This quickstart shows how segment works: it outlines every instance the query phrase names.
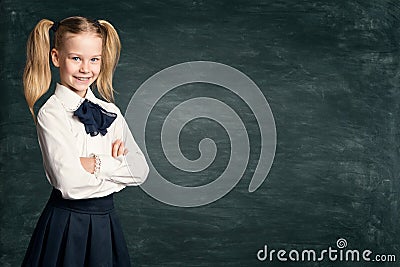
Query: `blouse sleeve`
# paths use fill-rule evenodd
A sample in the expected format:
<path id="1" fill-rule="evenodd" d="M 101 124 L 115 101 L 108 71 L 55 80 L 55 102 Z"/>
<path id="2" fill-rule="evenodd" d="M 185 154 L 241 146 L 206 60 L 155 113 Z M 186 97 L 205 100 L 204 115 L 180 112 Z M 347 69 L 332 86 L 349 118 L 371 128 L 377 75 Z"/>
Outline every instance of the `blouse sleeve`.
<path id="1" fill-rule="evenodd" d="M 122 190 L 125 186 L 121 184 L 114 183 L 98 177 L 86 171 L 81 164 L 78 150 L 74 146 L 75 141 L 73 136 L 67 127 L 69 125 L 65 115 L 56 108 L 51 108 L 47 109 L 43 108 L 39 110 L 37 118 L 37 130 L 39 143 L 42 153 L 44 167 L 48 178 L 51 184 L 61 192 L 64 198 L 69 199 L 78 199 L 100 197 Z"/>
<path id="2" fill-rule="evenodd" d="M 144 155 L 137 144 L 124 118 L 118 109 L 116 123 L 114 130 L 114 141 L 117 139 L 121 139 L 124 143 L 125 148 L 129 150 L 126 155 L 122 155 L 115 158 L 110 155 L 98 155 L 100 159 L 101 163 L 100 169 L 98 175 L 100 178 L 104 179 L 128 186 L 134 186 L 142 184 L 146 179 L 149 172 L 149 168 Z"/>

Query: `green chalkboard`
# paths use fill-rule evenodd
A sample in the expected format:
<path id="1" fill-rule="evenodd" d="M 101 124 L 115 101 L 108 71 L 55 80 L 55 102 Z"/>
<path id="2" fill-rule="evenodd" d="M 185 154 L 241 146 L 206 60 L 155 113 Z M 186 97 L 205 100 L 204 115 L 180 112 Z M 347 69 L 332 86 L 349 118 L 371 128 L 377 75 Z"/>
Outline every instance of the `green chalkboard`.
<path id="1" fill-rule="evenodd" d="M 272 166 L 265 180 L 258 189 L 250 194 L 248 187 L 259 161 L 263 145 L 260 125 L 250 105 L 223 86 L 206 83 L 183 84 L 170 91 L 155 104 L 148 117 L 145 134 L 147 155 L 153 166 L 149 179 L 156 177 L 155 170 L 171 182 L 183 186 L 197 186 L 207 184 L 218 178 L 232 157 L 240 157 L 241 153 L 231 155 L 230 139 L 223 125 L 206 118 L 195 119 L 182 128 L 178 147 L 189 160 L 200 158 L 199 143 L 204 137 L 214 140 L 217 150 L 215 158 L 207 168 L 198 172 L 184 171 L 171 164 L 163 152 L 161 133 L 164 121 L 176 105 L 195 97 L 215 98 L 229 106 L 242 120 L 249 138 L 249 161 L 239 182 L 228 194 L 209 204 L 191 208 L 168 205 L 152 197 L 140 187 L 130 187 L 117 194 L 115 198 L 133 264 L 139 266 L 400 266 L 400 126 L 399 60 L 400 24 L 400 4 L 395 0 L 303 1 L 185 0 L 155 1 L 63 1 L 1 0 L 0 5 L 0 80 L 1 84 L 0 111 L 0 196 L 1 202 L 0 233 L 0 266 L 19 266 L 38 218 L 52 190 L 45 176 L 35 128 L 23 96 L 22 77 L 25 60 L 25 47 L 28 34 L 40 19 L 60 20 L 73 14 L 109 20 L 118 30 L 122 43 L 122 55 L 115 74 L 116 104 L 125 112 L 134 94 L 147 79 L 158 72 L 177 64 L 193 61 L 217 62 L 233 68 L 248 76 L 258 87 L 269 104 L 276 125 L 276 151 Z M 319 254 L 329 248 L 337 250 L 338 259 L 301 260 L 301 252 L 313 250 Z M 345 258 L 346 250 L 372 251 L 369 264 L 362 258 L 357 262 Z M 51 89 L 37 104 L 36 111 L 54 90 L 57 74 L 55 69 Z M 286 251 L 282 259 L 278 258 L 278 250 Z M 300 262 L 296 262 L 296 253 L 291 251 L 300 251 Z M 387 262 L 377 262 L 379 256 Z"/>

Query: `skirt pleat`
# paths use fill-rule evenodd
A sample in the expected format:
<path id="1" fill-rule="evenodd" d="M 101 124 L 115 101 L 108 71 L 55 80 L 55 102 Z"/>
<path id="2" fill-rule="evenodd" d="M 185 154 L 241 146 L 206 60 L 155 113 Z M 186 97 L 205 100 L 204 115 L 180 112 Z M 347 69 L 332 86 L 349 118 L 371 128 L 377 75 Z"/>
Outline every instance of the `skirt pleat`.
<path id="1" fill-rule="evenodd" d="M 89 238 L 91 242 L 90 257 L 90 261 L 96 264 L 96 266 L 114 266 L 112 261 L 113 257 L 112 252 L 112 243 L 111 236 L 110 232 L 111 232 L 109 220 L 109 215 L 104 216 L 100 216 L 92 217 L 91 227 L 92 225 L 91 234 Z"/>
<path id="2" fill-rule="evenodd" d="M 68 200 L 62 199 L 61 194 L 58 190 L 53 189 L 51 196 L 37 223 L 27 250 L 22 266 L 54 266 L 77 267 L 81 266 L 106 267 L 116 266 L 120 267 L 131 266 L 128 251 L 121 227 L 113 206 L 113 200 L 112 195 L 98 199 L 78 200 Z"/>
<path id="3" fill-rule="evenodd" d="M 49 263 L 55 263 L 57 267 L 62 265 L 63 251 L 65 247 L 65 242 L 63 242 L 68 234 L 68 230 L 67 227 L 69 219 L 69 213 L 63 210 L 59 209 L 51 209 L 51 216 L 47 223 L 44 233 L 45 237 L 42 244 L 38 244 L 38 246 L 33 248 L 33 251 L 41 249 L 40 266 L 45 266 Z M 43 232 L 43 228 L 37 227 L 40 236 Z"/>
<path id="4" fill-rule="evenodd" d="M 68 233 L 65 240 L 65 248 L 63 258 L 63 266 L 85 266 L 86 251 L 87 245 L 88 232 L 90 225 L 90 215 L 86 214 L 76 213 L 71 213 L 70 216 L 68 226 Z"/>
<path id="5" fill-rule="evenodd" d="M 127 243 L 126 242 L 123 235 L 121 235 L 122 229 L 117 217 L 115 216 L 110 216 L 111 233 L 112 247 L 113 260 L 114 266 L 131 266 L 125 264 L 122 259 L 129 257 L 128 252 L 128 251 L 123 249 L 123 245 Z"/>

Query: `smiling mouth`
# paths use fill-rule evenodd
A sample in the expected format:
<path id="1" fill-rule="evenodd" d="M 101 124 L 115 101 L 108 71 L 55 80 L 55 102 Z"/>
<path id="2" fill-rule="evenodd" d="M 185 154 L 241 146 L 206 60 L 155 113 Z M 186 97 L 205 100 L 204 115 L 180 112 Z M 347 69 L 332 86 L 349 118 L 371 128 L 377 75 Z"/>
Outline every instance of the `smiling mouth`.
<path id="1" fill-rule="evenodd" d="M 81 81 L 87 81 L 92 77 L 74 77 L 77 79 Z"/>

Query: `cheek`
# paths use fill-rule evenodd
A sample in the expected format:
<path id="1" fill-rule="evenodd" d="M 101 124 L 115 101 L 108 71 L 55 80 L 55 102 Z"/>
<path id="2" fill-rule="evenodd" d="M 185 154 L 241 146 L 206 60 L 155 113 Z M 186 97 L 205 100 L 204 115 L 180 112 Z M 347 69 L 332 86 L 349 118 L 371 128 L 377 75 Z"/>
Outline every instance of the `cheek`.
<path id="1" fill-rule="evenodd" d="M 60 72 L 62 72 L 66 74 L 69 74 L 74 73 L 75 69 L 73 65 L 69 64 L 65 61 L 61 61 L 63 62 L 60 62 Z"/>
<path id="2" fill-rule="evenodd" d="M 101 64 L 96 64 L 93 68 L 92 70 L 94 74 L 95 73 L 97 76 L 100 72 L 101 68 Z"/>

